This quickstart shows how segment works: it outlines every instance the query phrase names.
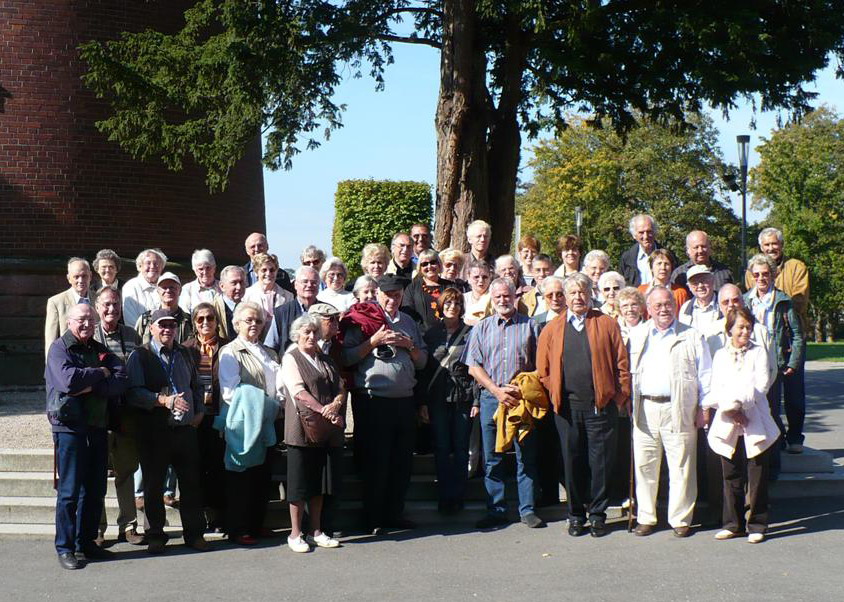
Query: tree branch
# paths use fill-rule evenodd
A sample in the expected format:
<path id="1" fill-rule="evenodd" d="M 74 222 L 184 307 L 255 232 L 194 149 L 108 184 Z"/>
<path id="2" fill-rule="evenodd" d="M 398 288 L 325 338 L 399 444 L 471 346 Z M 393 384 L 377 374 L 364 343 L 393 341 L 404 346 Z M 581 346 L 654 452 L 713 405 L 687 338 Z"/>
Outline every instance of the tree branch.
<path id="1" fill-rule="evenodd" d="M 432 39 L 419 37 L 401 36 L 390 34 L 376 34 L 375 37 L 380 40 L 403 43 L 425 45 L 438 49 L 442 49 L 442 44 Z"/>
<path id="2" fill-rule="evenodd" d="M 374 21 L 374 23 L 386 20 L 393 16 L 405 13 L 426 14 L 441 18 L 444 16 L 442 12 L 433 8 L 415 7 L 405 7 L 403 8 L 396 8 L 386 11 L 377 17 Z"/>

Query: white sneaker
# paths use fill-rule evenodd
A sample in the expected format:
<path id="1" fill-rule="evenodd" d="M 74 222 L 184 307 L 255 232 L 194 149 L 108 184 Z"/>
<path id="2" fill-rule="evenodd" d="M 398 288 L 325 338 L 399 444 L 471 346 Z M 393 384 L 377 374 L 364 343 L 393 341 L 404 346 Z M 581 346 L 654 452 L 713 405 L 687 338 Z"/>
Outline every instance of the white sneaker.
<path id="1" fill-rule="evenodd" d="M 727 529 L 723 529 L 719 531 L 714 536 L 716 540 L 725 540 L 733 538 L 737 536 L 738 534 L 734 532 Z"/>
<path id="2" fill-rule="evenodd" d="M 754 544 L 761 543 L 765 538 L 765 534 L 756 532 L 758 533 L 750 533 L 747 538 L 748 543 Z"/>
<path id="3" fill-rule="evenodd" d="M 310 552 L 311 548 L 301 535 L 294 539 L 288 536 L 287 540 L 289 548 L 294 552 L 301 553 L 305 553 Z"/>
<path id="4" fill-rule="evenodd" d="M 340 546 L 339 541 L 335 539 L 330 537 L 325 533 L 321 533 L 317 536 L 308 536 L 307 542 L 312 545 L 323 548 L 336 548 Z"/>

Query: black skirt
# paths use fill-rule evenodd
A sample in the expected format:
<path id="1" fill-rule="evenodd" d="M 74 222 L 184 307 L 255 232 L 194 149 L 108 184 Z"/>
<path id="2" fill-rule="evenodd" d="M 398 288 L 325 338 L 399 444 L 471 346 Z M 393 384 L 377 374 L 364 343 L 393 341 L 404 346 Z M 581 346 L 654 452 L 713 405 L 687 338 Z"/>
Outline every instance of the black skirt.
<path id="1" fill-rule="evenodd" d="M 337 480 L 339 476 L 339 466 L 341 462 L 341 455 L 331 452 L 337 450 L 342 454 L 342 448 L 287 446 L 287 500 L 291 502 L 306 501 L 313 497 L 326 494 L 335 494 Z"/>

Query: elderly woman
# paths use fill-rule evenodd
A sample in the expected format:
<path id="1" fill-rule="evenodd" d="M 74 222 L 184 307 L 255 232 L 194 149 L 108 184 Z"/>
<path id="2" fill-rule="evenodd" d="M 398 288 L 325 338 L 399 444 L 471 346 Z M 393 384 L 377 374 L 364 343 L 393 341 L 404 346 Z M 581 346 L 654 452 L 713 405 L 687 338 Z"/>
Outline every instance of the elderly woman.
<path id="1" fill-rule="evenodd" d="M 665 249 L 656 249 L 650 255 L 648 259 L 653 278 L 650 282 L 639 286 L 638 289 L 644 296 L 655 286 L 663 286 L 671 291 L 675 301 L 677 315 L 684 303 L 690 299 L 689 293 L 685 286 L 670 283 L 670 278 L 675 266 L 671 253 Z M 644 316 L 647 319 L 647 311 L 643 306 Z"/>
<path id="2" fill-rule="evenodd" d="M 282 376 L 286 392 L 284 438 L 287 448 L 287 493 L 291 523 L 291 533 L 288 539 L 288 547 L 295 552 L 309 552 L 311 545 L 326 548 L 336 548 L 340 543 L 321 530 L 321 514 L 324 494 L 334 495 L 339 480 L 344 440 L 344 423 L 346 394 L 336 365 L 332 359 L 321 352 L 318 345 L 321 331 L 319 318 L 305 314 L 296 319 L 291 326 L 291 338 L 295 344 L 282 358 Z M 306 502 L 308 507 L 310 527 L 314 532 L 306 539 L 302 537 L 302 523 Z"/>
<path id="3" fill-rule="evenodd" d="M 320 280 L 325 283 L 326 287 L 317 294 L 317 299 L 322 302 L 327 303 L 338 309 L 341 313 L 346 311 L 355 301 L 355 297 L 352 291 L 346 291 L 347 270 L 345 265 L 341 259 L 337 257 L 330 257 L 324 262 L 320 271 Z"/>
<path id="4" fill-rule="evenodd" d="M 580 271 L 580 261 L 582 257 L 582 242 L 580 237 L 570 234 L 561 237 L 558 241 L 557 248 L 557 252 L 562 262 L 553 275 L 563 278 L 573 273 Z"/>
<path id="5" fill-rule="evenodd" d="M 207 523 L 210 529 L 222 531 L 225 523 L 225 470 L 224 463 L 225 443 L 213 427 L 214 418 L 219 415 L 221 399 L 219 377 L 219 357 L 222 347 L 229 342 L 220 335 L 219 318 L 212 304 L 205 302 L 200 302 L 194 307 L 191 318 L 194 326 L 194 336 L 183 343 L 192 358 L 204 391 L 204 417 L 198 428 L 198 441 L 200 453 L 200 480 Z"/>
<path id="6" fill-rule="evenodd" d="M 147 311 L 151 311 L 159 307 L 159 296 L 157 290 L 158 279 L 162 273 L 167 261 L 166 255 L 158 249 L 145 249 L 136 257 L 136 267 L 139 275 L 129 280 L 122 289 L 124 323 L 131 326 L 135 325 L 142 314 Z"/>
<path id="7" fill-rule="evenodd" d="M 439 252 L 440 261 L 442 265 L 441 276 L 444 279 L 452 282 L 454 287 L 464 293 L 470 290 L 469 284 L 460 276 L 464 273 L 465 261 L 465 255 L 462 251 L 453 248 L 449 248 Z"/>
<path id="8" fill-rule="evenodd" d="M 598 306 L 604 302 L 604 298 L 599 288 L 599 284 L 600 276 L 609 269 L 610 261 L 609 256 L 602 250 L 591 250 L 586 256 L 583 262 L 582 273 L 586 274 L 592 282 L 592 287 L 593 305 Z"/>
<path id="9" fill-rule="evenodd" d="M 380 276 L 384 274 L 391 257 L 389 249 L 385 245 L 377 243 L 370 243 L 365 245 L 362 251 L 361 266 L 363 270 L 364 274 L 368 275 L 377 280 Z"/>
<path id="10" fill-rule="evenodd" d="M 413 317 L 423 334 L 440 319 L 437 300 L 444 290 L 453 284 L 451 282 L 440 277 L 441 269 L 439 255 L 434 249 L 427 249 L 419 255 L 417 267 L 419 272 L 407 287 L 403 299 L 402 310 L 406 312 Z"/>
<path id="11" fill-rule="evenodd" d="M 233 323 L 238 335 L 236 339 L 222 348 L 219 355 L 219 380 L 222 400 L 221 413 L 215 421 L 215 428 L 224 432 L 226 447 L 225 459 L 226 479 L 227 532 L 230 539 L 240 545 L 255 545 L 257 537 L 262 536 L 271 477 L 270 464 L 267 460 L 267 449 L 277 443 L 273 424 L 280 411 L 279 401 L 282 384 L 276 353 L 260 343 L 265 317 L 264 308 L 252 302 L 243 301 L 235 309 Z"/>
<path id="12" fill-rule="evenodd" d="M 179 299 L 179 305 L 186 313 L 192 313 L 194 307 L 203 302 L 213 303 L 215 298 L 222 293 L 216 275 L 216 261 L 212 252 L 207 249 L 196 249 L 191 258 L 192 269 L 197 278 L 183 286 Z"/>
<path id="13" fill-rule="evenodd" d="M 253 268 L 257 276 L 257 281 L 245 290 L 242 301 L 255 303 L 264 309 L 264 318 L 265 330 L 269 327 L 269 323 L 272 321 L 274 309 L 283 305 L 293 299 L 293 295 L 279 286 L 276 282 L 276 276 L 279 269 L 278 259 L 275 255 L 262 253 L 252 256 L 252 262 Z"/>
<path id="14" fill-rule="evenodd" d="M 356 302 L 360 303 L 367 302 L 376 302 L 378 286 L 376 279 L 371 276 L 365 274 L 357 278 L 354 284 L 352 292 Z"/>
<path id="15" fill-rule="evenodd" d="M 101 249 L 97 253 L 93 262 L 93 268 L 99 278 L 93 282 L 92 289 L 97 292 L 104 287 L 108 286 L 118 291 L 123 285 L 117 277 L 121 264 L 120 257 L 112 249 Z"/>
<path id="16" fill-rule="evenodd" d="M 315 269 L 319 274 L 322 270 L 322 268 L 326 260 L 326 256 L 325 252 L 314 245 L 308 245 L 302 252 L 300 256 L 301 265 L 309 266 Z"/>
<path id="17" fill-rule="evenodd" d="M 618 319 L 620 315 L 617 300 L 617 296 L 620 290 L 625 287 L 625 282 L 623 276 L 614 270 L 602 273 L 598 281 L 598 288 L 605 301 L 600 308 L 602 312 L 614 318 Z"/>
<path id="18" fill-rule="evenodd" d="M 541 246 L 538 240 L 533 235 L 525 235 L 517 242 L 517 255 L 519 263 L 521 266 L 524 279 L 529 283 L 533 277 L 533 260 L 540 252 Z"/>
<path id="19" fill-rule="evenodd" d="M 491 277 L 489 266 L 486 262 L 475 261 L 470 264 L 468 272 L 470 291 L 464 293 L 464 323 L 472 326 L 482 319 L 492 314 L 491 300 L 489 292 Z"/>
<path id="20" fill-rule="evenodd" d="M 725 347 L 717 351 L 713 359 L 709 405 L 717 409 L 707 437 L 710 448 L 720 456 L 724 482 L 723 528 L 714 535 L 717 540 L 731 539 L 747 531 L 749 544 L 763 542 L 768 522 L 768 472 L 770 455 L 778 453 L 777 442 L 781 434 L 771 414 L 766 396 L 768 380 L 768 355 L 765 349 L 750 340 L 755 320 L 752 312 L 747 307 L 739 307 L 728 311 L 725 328 L 729 338 Z"/>
<path id="21" fill-rule="evenodd" d="M 616 303 L 618 310 L 618 320 L 625 345 L 628 343 L 631 329 L 643 324 L 645 319 L 645 299 L 643 294 L 635 287 L 625 287 L 620 290 L 616 298 Z"/>
<path id="22" fill-rule="evenodd" d="M 748 271 L 756 284 L 744 296 L 745 306 L 751 310 L 757 322 L 767 329 L 776 355 L 777 367 L 777 376 L 769 390 L 768 395 L 772 415 L 788 445 L 788 451 L 792 453 L 802 453 L 803 425 L 805 414 L 804 368 L 805 352 L 805 339 L 800 320 L 790 297 L 775 286 L 777 267 L 773 259 L 765 254 L 756 254 L 748 261 Z M 788 421 L 788 432 L 784 427 L 781 418 L 781 399 L 783 387 L 791 394 L 786 405 L 786 414 Z M 771 459 L 771 477 L 776 477 L 779 472 L 779 456 Z"/>
<path id="23" fill-rule="evenodd" d="M 461 360 L 471 328 L 463 322 L 464 297 L 456 288 L 446 288 L 437 301 L 438 313 L 443 317 L 425 333 L 424 339 L 429 351 L 429 357 L 422 381 L 422 397 L 426 398 L 433 432 L 433 445 L 439 497 L 439 511 L 444 514 L 453 514 L 463 509 L 466 484 L 468 476 L 469 442 L 473 401 L 473 380 L 468 374 L 468 368 Z"/>

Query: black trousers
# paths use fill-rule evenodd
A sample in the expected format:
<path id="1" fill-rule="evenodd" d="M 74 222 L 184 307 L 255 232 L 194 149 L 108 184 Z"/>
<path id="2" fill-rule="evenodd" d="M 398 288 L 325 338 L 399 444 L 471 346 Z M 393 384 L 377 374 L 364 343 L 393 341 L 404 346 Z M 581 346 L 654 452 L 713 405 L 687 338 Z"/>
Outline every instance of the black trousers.
<path id="1" fill-rule="evenodd" d="M 724 505 L 724 481 L 722 473 L 721 457 L 710 448 L 707 439 L 707 432 L 703 429 L 698 429 L 697 452 L 698 502 L 706 501 L 708 508 L 706 515 L 701 514 L 699 518 L 702 524 L 706 526 L 720 524 L 721 518 L 720 514 Z"/>
<path id="2" fill-rule="evenodd" d="M 168 539 L 164 532 L 165 512 L 163 501 L 164 482 L 168 466 L 172 464 L 178 478 L 180 493 L 179 508 L 185 541 L 190 542 L 203 534 L 206 526 L 202 510 L 202 494 L 200 480 L 200 460 L 196 429 L 189 426 L 169 427 L 166 423 L 166 416 L 158 412 L 153 412 L 139 420 L 137 439 L 140 462 L 144 477 L 144 498 L 145 512 L 149 525 L 146 535 L 148 541 Z"/>
<path id="3" fill-rule="evenodd" d="M 764 533 L 768 524 L 768 474 L 770 453 L 779 453 L 777 446 L 779 441 L 758 456 L 748 459 L 745 450 L 744 437 L 739 437 L 733 457 L 729 458 L 721 457 L 724 480 L 723 528 L 738 533 L 742 532 L 746 529 L 748 533 Z M 745 514 L 747 509 L 748 511 L 745 526 Z"/>
<path id="4" fill-rule="evenodd" d="M 226 488 L 226 532 L 230 538 L 246 535 L 259 536 L 265 521 L 271 477 L 270 463 L 266 460 L 263 464 L 249 468 L 241 472 L 225 470 Z"/>
<path id="5" fill-rule="evenodd" d="M 416 430 L 416 406 L 414 398 L 388 398 L 367 396 L 364 429 L 366 437 L 363 447 L 364 510 L 367 527 L 388 526 L 402 515 L 407 491 L 410 481 Z"/>
<path id="6" fill-rule="evenodd" d="M 584 523 L 588 514 L 590 522 L 603 522 L 606 518 L 606 511 L 609 504 L 609 483 L 616 456 L 618 412 L 616 406 L 611 403 L 602 410 L 581 411 L 564 408 L 562 415 L 555 414 L 556 425 L 560 438 L 563 455 L 566 487 L 570 521 Z"/>
<path id="7" fill-rule="evenodd" d="M 202 505 L 208 512 L 208 523 L 216 523 L 216 526 L 221 526 L 226 516 L 226 484 L 224 458 L 226 444 L 219 431 L 215 430 L 212 425 L 215 417 L 206 415 L 197 431 L 200 459 L 200 480 L 202 492 Z"/>
<path id="8" fill-rule="evenodd" d="M 617 440 L 615 460 L 610 479 L 609 499 L 614 502 L 622 502 L 630 497 L 631 439 L 632 441 L 631 420 L 629 416 L 625 415 L 617 417 Z"/>

